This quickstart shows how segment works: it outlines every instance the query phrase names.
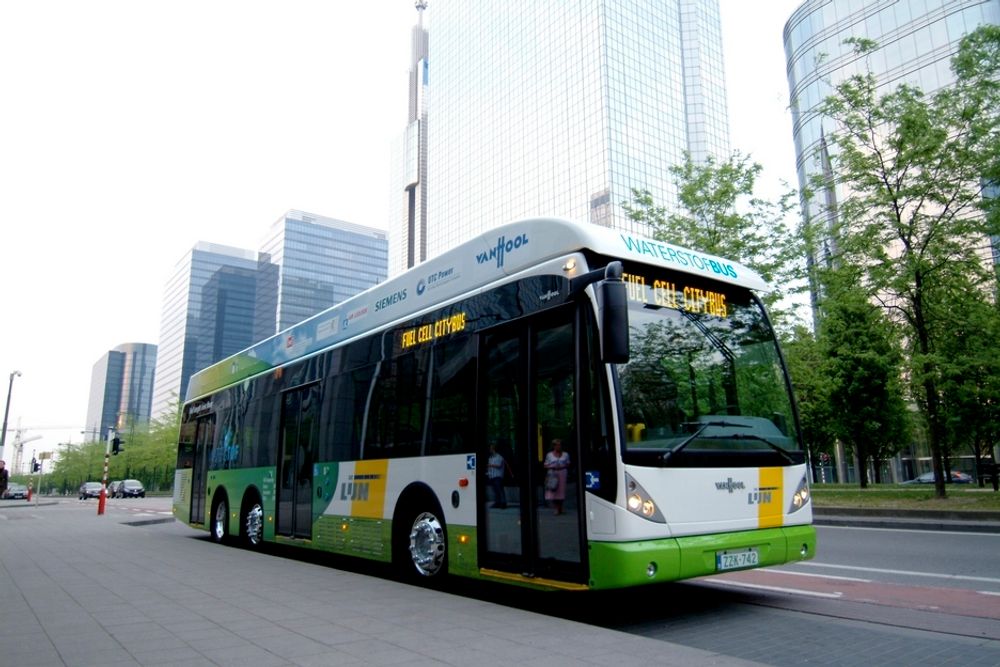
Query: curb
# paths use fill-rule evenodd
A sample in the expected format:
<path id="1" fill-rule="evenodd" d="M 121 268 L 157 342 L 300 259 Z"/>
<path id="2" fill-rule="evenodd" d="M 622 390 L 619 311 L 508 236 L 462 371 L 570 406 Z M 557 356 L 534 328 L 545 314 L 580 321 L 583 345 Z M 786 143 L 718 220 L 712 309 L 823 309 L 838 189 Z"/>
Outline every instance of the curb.
<path id="1" fill-rule="evenodd" d="M 830 507 L 820 508 L 813 507 L 813 525 L 923 530 L 930 531 L 938 531 L 1000 533 L 1000 512 L 988 511 L 914 510 L 905 511 L 884 509 Z"/>

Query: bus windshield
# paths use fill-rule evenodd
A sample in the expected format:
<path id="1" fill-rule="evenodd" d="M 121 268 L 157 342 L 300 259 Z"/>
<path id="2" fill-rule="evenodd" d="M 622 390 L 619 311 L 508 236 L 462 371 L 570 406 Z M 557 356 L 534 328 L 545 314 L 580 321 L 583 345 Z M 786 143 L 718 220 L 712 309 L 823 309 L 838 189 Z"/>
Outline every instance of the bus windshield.
<path id="1" fill-rule="evenodd" d="M 625 460 L 629 463 L 663 466 L 790 465 L 804 461 L 790 395 L 773 330 L 759 301 L 746 288 L 634 267 L 623 276 L 628 289 L 631 359 L 619 368 L 626 433 Z"/>

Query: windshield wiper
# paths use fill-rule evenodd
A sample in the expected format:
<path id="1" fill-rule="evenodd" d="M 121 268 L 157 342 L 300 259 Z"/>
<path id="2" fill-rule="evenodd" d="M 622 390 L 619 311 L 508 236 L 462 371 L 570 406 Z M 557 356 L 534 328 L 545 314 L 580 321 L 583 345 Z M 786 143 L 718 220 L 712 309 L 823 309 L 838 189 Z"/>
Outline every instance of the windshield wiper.
<path id="1" fill-rule="evenodd" d="M 794 465 L 798 463 L 792 456 L 790 452 L 781 446 L 762 436 L 755 434 L 743 434 L 737 433 L 732 435 L 720 436 L 706 436 L 706 439 L 720 439 L 724 438 L 737 440 L 748 439 L 762 442 L 775 451 L 782 455 L 785 460 Z M 681 444 L 686 445 L 687 441 Z M 668 458 L 665 455 L 664 461 Z"/>
<path id="2" fill-rule="evenodd" d="M 783 456 L 789 463 L 793 465 L 797 463 L 794 459 L 789 451 L 779 445 L 764 437 L 754 434 L 736 434 L 732 437 L 735 439 L 750 439 L 762 442 Z"/>
<path id="3" fill-rule="evenodd" d="M 711 426 L 722 427 L 745 428 L 751 427 L 746 424 L 728 422 L 724 421 L 709 421 L 701 424 L 695 431 L 676 446 L 662 455 L 661 460 L 664 464 L 670 459 L 673 454 L 682 450 L 695 439 L 707 428 Z"/>

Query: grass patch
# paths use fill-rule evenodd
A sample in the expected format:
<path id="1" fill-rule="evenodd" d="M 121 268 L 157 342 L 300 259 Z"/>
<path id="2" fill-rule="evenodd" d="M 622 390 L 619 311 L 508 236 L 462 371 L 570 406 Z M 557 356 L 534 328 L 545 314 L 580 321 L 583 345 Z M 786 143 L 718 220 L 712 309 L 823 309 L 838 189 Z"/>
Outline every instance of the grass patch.
<path id="1" fill-rule="evenodd" d="M 828 484 L 813 484 L 811 488 L 814 505 L 819 508 L 832 507 L 944 510 L 971 510 L 1000 511 L 1000 493 L 994 492 L 990 486 L 982 490 L 975 485 L 946 485 L 947 497 L 943 499 L 935 498 L 933 485 L 916 488 L 910 485 L 870 485 L 866 490 L 854 485 Z"/>

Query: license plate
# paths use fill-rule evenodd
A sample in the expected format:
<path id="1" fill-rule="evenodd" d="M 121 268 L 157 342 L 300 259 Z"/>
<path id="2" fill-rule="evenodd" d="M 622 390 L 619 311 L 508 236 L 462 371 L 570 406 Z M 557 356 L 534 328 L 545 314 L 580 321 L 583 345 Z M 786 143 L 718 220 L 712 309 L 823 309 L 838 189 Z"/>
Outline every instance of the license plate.
<path id="1" fill-rule="evenodd" d="M 716 567 L 717 571 L 721 571 L 751 567 L 758 565 L 759 561 L 759 556 L 757 548 L 752 547 L 743 550 L 723 551 L 716 553 Z"/>

